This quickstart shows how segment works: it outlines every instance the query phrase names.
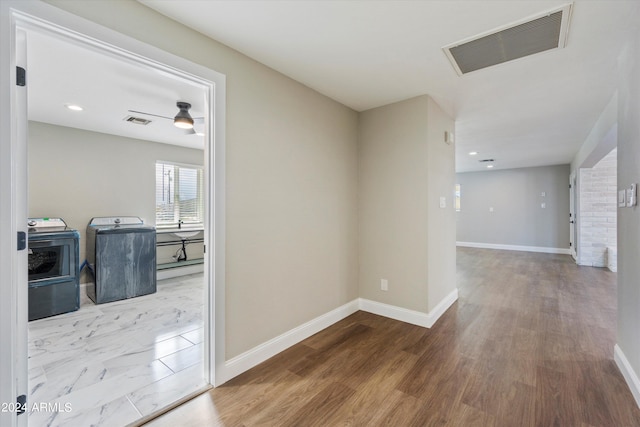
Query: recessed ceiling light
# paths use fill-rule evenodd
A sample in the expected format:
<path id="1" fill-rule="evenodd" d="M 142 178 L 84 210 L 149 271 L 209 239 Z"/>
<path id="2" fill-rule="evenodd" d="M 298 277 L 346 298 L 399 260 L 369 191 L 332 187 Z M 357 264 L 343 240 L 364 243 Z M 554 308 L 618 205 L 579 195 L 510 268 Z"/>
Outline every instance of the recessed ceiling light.
<path id="1" fill-rule="evenodd" d="M 472 151 L 468 153 L 469 155 L 474 156 L 478 154 L 478 152 L 476 151 Z"/>
<path id="2" fill-rule="evenodd" d="M 70 110 L 75 111 L 83 111 L 83 107 L 79 106 L 80 105 L 70 104 L 65 104 L 65 107 Z"/>
<path id="3" fill-rule="evenodd" d="M 488 167 L 486 168 L 492 168 L 495 166 L 491 164 L 490 164 L 486 166 Z"/>

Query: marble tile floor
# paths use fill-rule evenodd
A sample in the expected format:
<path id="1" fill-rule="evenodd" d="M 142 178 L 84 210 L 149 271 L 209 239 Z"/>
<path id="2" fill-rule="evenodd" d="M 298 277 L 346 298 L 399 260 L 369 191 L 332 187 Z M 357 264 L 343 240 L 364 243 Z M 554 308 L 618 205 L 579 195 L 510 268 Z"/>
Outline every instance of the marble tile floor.
<path id="1" fill-rule="evenodd" d="M 33 410 L 29 413 L 29 427 L 125 426 L 185 396 L 205 387 L 203 356 L 203 316 L 204 308 L 203 275 L 197 274 L 159 281 L 155 294 L 95 306 L 84 294 L 79 311 L 29 322 L 29 386 L 28 407 Z"/>

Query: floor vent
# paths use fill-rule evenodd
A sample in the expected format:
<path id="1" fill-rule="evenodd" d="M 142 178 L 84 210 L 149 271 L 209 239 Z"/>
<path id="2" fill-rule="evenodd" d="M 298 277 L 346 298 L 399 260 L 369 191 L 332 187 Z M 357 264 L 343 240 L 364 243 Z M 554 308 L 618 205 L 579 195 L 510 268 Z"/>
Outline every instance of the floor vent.
<path id="1" fill-rule="evenodd" d="M 143 125 L 147 125 L 153 121 L 146 119 L 134 116 L 126 116 L 123 120 L 134 124 Z"/>
<path id="2" fill-rule="evenodd" d="M 566 43 L 572 4 L 568 4 L 558 9 L 555 9 L 522 21 L 446 46 L 443 49 L 456 71 L 460 75 L 552 49 L 563 48 Z"/>

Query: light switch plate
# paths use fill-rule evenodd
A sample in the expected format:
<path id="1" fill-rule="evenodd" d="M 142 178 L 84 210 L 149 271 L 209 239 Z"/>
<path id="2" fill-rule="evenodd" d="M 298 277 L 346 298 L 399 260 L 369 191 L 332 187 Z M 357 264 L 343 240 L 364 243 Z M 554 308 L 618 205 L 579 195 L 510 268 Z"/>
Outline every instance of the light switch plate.
<path id="1" fill-rule="evenodd" d="M 631 184 L 631 185 L 626 191 L 626 206 L 628 207 L 632 207 L 636 205 L 637 203 L 636 199 L 637 199 L 636 193 L 637 189 L 637 185 L 635 184 Z"/>
<path id="2" fill-rule="evenodd" d="M 441 196 L 439 200 L 439 207 L 442 208 L 446 208 L 446 197 L 442 196 Z"/>
<path id="3" fill-rule="evenodd" d="M 618 207 L 626 207 L 626 190 L 619 190 L 618 193 Z"/>

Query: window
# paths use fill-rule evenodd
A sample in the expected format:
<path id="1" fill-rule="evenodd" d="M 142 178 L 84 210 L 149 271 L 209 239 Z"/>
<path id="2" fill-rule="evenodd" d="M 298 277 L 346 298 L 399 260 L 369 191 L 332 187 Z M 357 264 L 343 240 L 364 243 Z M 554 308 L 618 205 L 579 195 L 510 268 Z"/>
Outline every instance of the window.
<path id="1" fill-rule="evenodd" d="M 456 184 L 455 187 L 455 209 L 456 211 L 460 211 L 460 205 L 461 193 L 461 189 L 460 184 Z"/>
<path id="2" fill-rule="evenodd" d="M 204 212 L 203 191 L 203 168 L 199 166 L 185 165 L 163 162 L 156 162 L 156 225 L 176 225 L 181 221 L 185 224 L 202 224 Z"/>

